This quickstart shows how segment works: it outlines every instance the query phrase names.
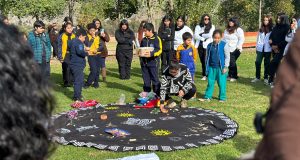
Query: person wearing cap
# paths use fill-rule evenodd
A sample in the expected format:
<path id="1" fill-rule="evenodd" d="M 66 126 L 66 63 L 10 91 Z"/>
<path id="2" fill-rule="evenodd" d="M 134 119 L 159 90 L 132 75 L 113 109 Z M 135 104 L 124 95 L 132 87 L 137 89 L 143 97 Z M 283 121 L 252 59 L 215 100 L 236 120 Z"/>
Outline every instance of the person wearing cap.
<path id="1" fill-rule="evenodd" d="M 35 21 L 33 26 L 34 28 L 32 32 L 31 30 L 28 34 L 28 42 L 30 45 L 34 54 L 34 59 L 38 64 L 42 72 L 43 76 L 49 79 L 50 75 L 50 66 L 51 48 L 51 44 L 50 39 L 48 33 L 45 33 L 45 25 L 42 21 L 38 20 L 39 21 Z"/>
<path id="2" fill-rule="evenodd" d="M 236 62 L 239 57 L 241 53 L 243 48 L 242 47 L 245 40 L 244 33 L 244 31 L 240 27 L 239 22 L 237 17 L 232 17 L 234 18 L 230 18 L 227 26 L 224 32 L 224 39 L 223 39 L 228 45 L 228 46 L 230 53 L 230 60 L 228 76 L 228 80 L 230 80 L 230 82 L 235 82 L 238 78 L 238 73 L 237 66 Z"/>

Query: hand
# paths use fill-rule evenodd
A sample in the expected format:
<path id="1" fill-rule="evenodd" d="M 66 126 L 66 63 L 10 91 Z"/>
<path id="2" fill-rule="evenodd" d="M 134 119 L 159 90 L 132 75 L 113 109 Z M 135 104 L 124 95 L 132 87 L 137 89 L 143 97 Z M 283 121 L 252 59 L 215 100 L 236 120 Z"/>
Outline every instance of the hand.
<path id="1" fill-rule="evenodd" d="M 160 111 L 163 113 L 168 113 L 168 110 L 164 108 L 164 104 L 160 104 Z"/>
<path id="2" fill-rule="evenodd" d="M 86 52 L 90 51 L 90 47 L 85 47 L 84 49 Z"/>
<path id="3" fill-rule="evenodd" d="M 62 59 L 58 60 L 62 63 L 65 61 Z"/>
<path id="4" fill-rule="evenodd" d="M 272 44 L 272 40 L 270 38 L 269 43 L 270 44 Z"/>
<path id="5" fill-rule="evenodd" d="M 178 94 L 179 97 L 183 97 L 184 95 L 184 91 L 182 90 L 180 90 Z"/>
<path id="6" fill-rule="evenodd" d="M 100 36 L 104 38 L 105 37 L 105 33 L 103 32 L 102 31 Z"/>
<path id="7" fill-rule="evenodd" d="M 149 51 L 144 53 L 145 57 L 150 57 L 151 55 L 151 53 Z"/>
<path id="8" fill-rule="evenodd" d="M 222 73 L 225 74 L 228 70 L 228 68 L 226 66 L 224 69 L 223 67 Z"/>
<path id="9" fill-rule="evenodd" d="M 279 53 L 279 49 L 277 45 L 272 45 L 272 49 L 274 52 L 275 53 Z"/>

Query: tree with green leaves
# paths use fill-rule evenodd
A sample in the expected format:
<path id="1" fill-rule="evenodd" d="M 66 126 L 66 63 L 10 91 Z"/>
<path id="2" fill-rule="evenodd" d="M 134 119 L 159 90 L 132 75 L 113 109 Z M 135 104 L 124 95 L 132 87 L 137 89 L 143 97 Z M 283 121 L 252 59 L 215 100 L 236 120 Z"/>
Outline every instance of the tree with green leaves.
<path id="1" fill-rule="evenodd" d="M 288 15 L 291 16 L 294 14 L 295 14 L 295 6 L 293 4 L 293 0 L 264 0 L 265 6 L 264 8 L 267 13 L 272 13 L 274 17 L 277 13 L 283 12 Z"/>
<path id="2" fill-rule="evenodd" d="M 259 17 L 259 1 L 239 0 L 226 0 L 222 1 L 221 6 L 218 13 L 224 26 L 225 26 L 229 18 L 234 16 L 239 18 L 241 25 L 242 28 L 247 31 L 256 31 L 258 30 L 258 26 L 256 25 Z"/>
<path id="3" fill-rule="evenodd" d="M 48 18 L 50 19 L 55 17 L 63 13 L 65 6 L 65 0 L 16 0 L 12 2 L 11 10 L 10 10 L 15 16 L 19 17 L 32 16 L 38 20 L 41 18 Z"/>
<path id="4" fill-rule="evenodd" d="M 98 18 L 103 19 L 101 18 L 106 18 L 106 12 L 105 12 L 107 8 L 112 8 L 114 5 L 114 0 L 104 0 L 100 1 L 96 0 L 87 0 L 89 1 L 82 2 L 81 5 L 79 13 L 79 16 L 77 20 L 78 20 L 79 24 L 81 24 L 85 25 L 91 22 L 92 22 L 93 19 L 97 17 Z"/>
<path id="5" fill-rule="evenodd" d="M 192 28 L 196 26 L 197 23 L 198 25 L 201 16 L 206 13 L 210 15 L 213 19 L 213 22 L 216 22 L 218 17 L 217 18 L 217 13 L 218 9 L 220 6 L 220 0 L 174 0 L 173 5 L 174 3 L 174 10 L 175 11 L 171 12 L 174 18 L 178 17 L 180 15 L 185 15 L 188 19 L 188 24 L 190 24 Z"/>

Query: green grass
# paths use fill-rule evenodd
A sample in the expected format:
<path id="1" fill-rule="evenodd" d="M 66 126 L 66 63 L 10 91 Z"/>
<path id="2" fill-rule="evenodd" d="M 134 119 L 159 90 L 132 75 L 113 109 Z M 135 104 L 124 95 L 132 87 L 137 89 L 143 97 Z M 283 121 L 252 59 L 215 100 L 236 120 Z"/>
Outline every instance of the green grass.
<path id="1" fill-rule="evenodd" d="M 170 152 L 154 152 L 163 160 L 177 160 L 181 159 L 198 160 L 231 160 L 237 158 L 243 153 L 248 152 L 256 146 L 261 137 L 255 133 L 253 123 L 254 114 L 258 111 L 264 112 L 267 109 L 269 100 L 270 89 L 261 82 L 256 84 L 250 82 L 255 74 L 255 66 L 254 68 L 255 56 L 255 50 L 245 50 L 241 55 L 238 61 L 240 78 L 237 83 L 228 83 L 227 90 L 228 101 L 223 104 L 218 102 L 216 99 L 210 102 L 202 103 L 197 101 L 189 102 L 192 106 L 205 108 L 223 112 L 234 120 L 239 124 L 238 134 L 232 139 L 225 141 L 220 144 L 185 150 Z M 132 76 L 130 81 L 122 81 L 118 79 L 118 71 L 115 57 L 111 57 L 107 62 L 108 74 L 107 83 L 101 83 L 101 87 L 97 89 L 91 88 L 83 90 L 83 96 L 87 99 L 94 99 L 98 100 L 103 104 L 111 103 L 117 101 L 120 94 L 125 93 L 127 102 L 132 102 L 134 98 L 142 89 L 143 82 L 141 76 L 141 72 L 138 59 L 134 58 L 132 65 Z M 106 151 L 90 148 L 58 145 L 56 150 L 49 159 L 54 160 L 71 160 L 75 159 L 86 160 L 97 160 L 113 158 L 118 158 L 131 155 L 135 155 L 148 152 L 116 152 Z M 54 113 L 71 110 L 69 105 L 72 101 L 73 92 L 73 88 L 62 88 L 61 85 L 62 82 L 61 67 L 58 62 L 52 62 L 52 68 L 51 75 L 54 82 L 54 93 L 57 100 L 57 106 Z M 200 62 L 198 61 L 196 77 L 197 97 L 203 96 L 207 83 L 206 81 L 200 81 Z M 217 86 L 213 97 L 217 97 L 218 90 Z M 85 74 L 88 75 L 88 67 L 86 67 Z"/>

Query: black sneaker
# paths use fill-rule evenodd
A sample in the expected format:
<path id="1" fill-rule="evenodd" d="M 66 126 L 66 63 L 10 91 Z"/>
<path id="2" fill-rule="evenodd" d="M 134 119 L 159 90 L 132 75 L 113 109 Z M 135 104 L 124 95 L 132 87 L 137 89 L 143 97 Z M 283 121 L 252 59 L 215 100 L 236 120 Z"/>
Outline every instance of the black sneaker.
<path id="1" fill-rule="evenodd" d="M 85 83 L 83 88 L 86 89 L 90 87 L 91 86 Z"/>
<path id="2" fill-rule="evenodd" d="M 63 85 L 65 88 L 73 86 L 69 84 L 65 84 Z"/>
<path id="3" fill-rule="evenodd" d="M 99 84 L 93 84 L 94 89 L 95 88 L 99 88 Z"/>

